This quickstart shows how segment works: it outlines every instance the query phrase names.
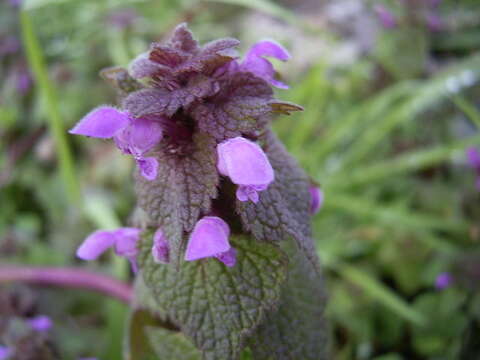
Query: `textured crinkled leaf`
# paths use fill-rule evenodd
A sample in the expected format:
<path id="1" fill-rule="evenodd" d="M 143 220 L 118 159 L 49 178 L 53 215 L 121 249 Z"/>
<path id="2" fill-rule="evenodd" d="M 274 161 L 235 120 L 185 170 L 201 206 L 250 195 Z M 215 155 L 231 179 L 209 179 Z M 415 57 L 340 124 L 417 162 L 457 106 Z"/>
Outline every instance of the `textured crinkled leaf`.
<path id="1" fill-rule="evenodd" d="M 161 226 L 170 246 L 170 261 L 176 266 L 183 255 L 185 244 L 185 232 L 191 231 L 202 212 L 206 212 L 210 210 L 211 199 L 216 197 L 219 178 L 216 168 L 215 148 L 216 144 L 214 140 L 206 134 L 197 133 L 193 136 L 192 143 L 185 153 L 178 151 L 173 151 L 166 145 L 153 155 L 157 158 L 159 164 L 157 178 L 151 182 L 136 174 L 136 188 L 139 206 L 145 211 L 148 217 L 148 223 L 153 224 L 157 227 Z"/>
<path id="2" fill-rule="evenodd" d="M 142 89 L 143 85 L 130 76 L 127 70 L 121 67 L 112 67 L 103 69 L 100 73 L 100 76 L 113 86 L 121 95 L 126 95 L 137 90 Z"/>
<path id="3" fill-rule="evenodd" d="M 169 45 L 176 49 L 186 52 L 193 53 L 198 50 L 198 43 L 193 37 L 192 33 L 188 28 L 186 23 L 181 23 L 175 28 L 169 41 Z"/>
<path id="4" fill-rule="evenodd" d="M 160 359 L 202 360 L 202 354 L 193 344 L 190 340 L 185 337 L 181 332 L 173 332 L 162 328 L 154 327 L 147 327 L 146 332 L 149 342 L 157 355 L 159 360 Z"/>
<path id="5" fill-rule="evenodd" d="M 181 107 L 187 107 L 194 102 L 206 97 L 212 96 L 219 91 L 219 85 L 215 80 L 202 75 L 196 75 L 191 77 L 185 86 L 171 90 L 164 88 L 156 88 L 144 89 L 129 95 L 123 102 L 123 107 L 136 117 L 140 117 L 151 114 L 158 114 L 171 116 Z"/>
<path id="6" fill-rule="evenodd" d="M 311 263 L 305 257 L 304 253 L 298 250 L 292 240 L 283 243 L 290 260 L 289 266 L 288 279 L 283 285 L 280 305 L 277 311 L 273 311 L 267 314 L 266 320 L 259 326 L 249 340 L 248 344 L 253 353 L 253 360 L 265 360 L 269 359 L 282 360 L 328 360 L 328 333 L 327 324 L 324 313 L 326 297 L 323 287 L 323 280 Z"/>
<path id="7" fill-rule="evenodd" d="M 311 237 L 311 226 L 309 180 L 307 176 L 271 131 L 267 130 L 259 139 L 263 144 L 263 149 L 267 155 L 275 173 L 275 180 L 265 191 L 260 192 L 260 201 L 256 204 L 249 202 L 236 201 L 236 208 L 241 218 L 244 229 L 251 232 L 256 239 L 263 241 L 281 241 L 291 237 L 295 238 L 300 248 L 302 248 L 313 263 L 317 263 L 317 257 Z"/>
<path id="8" fill-rule="evenodd" d="M 172 265 L 155 264 L 150 252 L 151 238 L 147 237 L 142 240 L 142 250 L 139 261 L 146 283 L 152 290 L 159 305 L 168 310 L 169 319 L 180 327 L 181 329 L 203 353 L 204 359 L 237 359 L 244 344 L 245 338 L 263 321 L 265 313 L 275 308 L 279 298 L 281 286 L 286 277 L 288 261 L 284 253 L 273 244 L 257 242 L 249 238 L 232 236 L 230 242 L 237 250 L 237 264 L 230 268 L 213 258 L 189 262 L 181 261 L 178 271 Z"/>
<path id="9" fill-rule="evenodd" d="M 221 89 L 216 96 L 212 98 L 207 102 L 195 106 L 192 110 L 192 115 L 197 121 L 199 128 L 215 137 L 219 141 L 233 137 L 239 136 L 243 133 L 253 133 L 263 128 L 267 123 L 266 115 L 272 112 L 271 103 L 273 93 L 270 86 L 263 80 L 254 76 L 249 73 L 238 72 L 222 81 L 220 85 Z"/>
<path id="10" fill-rule="evenodd" d="M 221 39 L 215 40 L 204 45 L 191 59 L 175 69 L 175 73 L 181 73 L 193 71 L 200 72 L 208 75 L 218 68 L 233 60 L 237 57 L 237 53 L 234 48 L 238 46 L 240 42 L 237 39 L 230 38 Z"/>

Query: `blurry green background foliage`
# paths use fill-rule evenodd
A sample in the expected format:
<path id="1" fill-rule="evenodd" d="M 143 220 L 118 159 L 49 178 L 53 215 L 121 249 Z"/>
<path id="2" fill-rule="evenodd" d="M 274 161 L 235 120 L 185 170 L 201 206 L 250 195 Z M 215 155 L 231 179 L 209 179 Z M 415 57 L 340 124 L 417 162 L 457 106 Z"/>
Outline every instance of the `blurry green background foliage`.
<path id="1" fill-rule="evenodd" d="M 426 1 L 308 0 L 101 0 L 25 0 L 20 9 L 10 0 L 0 2 L 0 263 L 86 267 L 127 280 L 131 277 L 127 262 L 107 255 L 96 263 L 80 263 L 73 255 L 82 238 L 97 228 L 114 228 L 126 223 L 134 204 L 131 160 L 115 150 L 111 143 L 68 136 L 66 131 L 90 109 L 104 103 L 115 104 L 115 93 L 99 76 L 100 69 L 114 65 L 126 66 L 137 54 L 146 51 L 151 42 L 162 40 L 175 25 L 186 20 L 201 42 L 228 35 L 241 39 L 243 51 L 260 38 L 274 38 L 292 52 L 292 62 L 276 64 L 291 90 L 278 90 L 279 97 L 305 106 L 305 112 L 273 120 L 274 129 L 290 151 L 324 191 L 326 202 L 313 223 L 318 253 L 323 263 L 330 299 L 327 311 L 331 325 L 332 349 L 335 359 L 479 359 L 475 339 L 480 331 L 480 298 L 477 293 L 480 274 L 479 192 L 475 187 L 475 172 L 466 165 L 465 149 L 480 144 L 479 80 L 480 76 L 480 3 L 475 0 L 444 0 L 434 7 Z M 31 312 L 49 314 L 55 321 L 49 345 L 66 360 L 88 355 L 108 360 L 120 358 L 126 306 L 92 293 L 15 286 L 0 287 L 0 339 L 5 340 L 22 333 L 14 321 L 3 327 L 1 317 L 14 317 L 18 323 Z M 395 27 L 385 28 L 374 9 L 383 5 L 396 19 Z M 435 289 L 435 277 L 442 272 L 451 272 L 454 282 L 443 291 Z M 425 19 L 435 15 L 441 24 L 433 29 Z M 1 305 L 19 299 L 10 314 Z"/>

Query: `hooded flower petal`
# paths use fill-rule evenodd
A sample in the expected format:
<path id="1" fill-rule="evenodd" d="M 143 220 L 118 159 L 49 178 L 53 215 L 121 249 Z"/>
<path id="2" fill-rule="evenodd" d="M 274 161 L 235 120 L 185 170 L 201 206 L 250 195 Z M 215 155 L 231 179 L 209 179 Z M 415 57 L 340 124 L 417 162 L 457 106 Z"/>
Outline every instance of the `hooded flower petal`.
<path id="1" fill-rule="evenodd" d="M 286 49 L 281 45 L 271 40 L 264 40 L 266 41 L 261 41 L 253 45 L 247 53 L 244 60 L 240 66 L 240 69 L 244 71 L 248 71 L 262 78 L 266 81 L 279 88 L 288 89 L 287 85 L 275 79 L 275 71 L 272 64 L 264 58 L 264 56 L 277 58 L 282 61 L 287 61 L 290 57 L 290 55 Z"/>
<path id="2" fill-rule="evenodd" d="M 152 157 L 147 157 L 149 158 L 138 158 L 137 160 L 137 164 L 140 170 L 141 175 L 145 178 L 150 181 L 154 180 L 157 176 L 158 172 L 158 162 L 156 158 Z"/>
<path id="3" fill-rule="evenodd" d="M 265 190 L 274 179 L 274 171 L 266 155 L 260 147 L 260 146 L 253 142 L 241 137 L 237 137 L 220 143 L 217 147 L 218 160 L 217 167 L 221 174 L 230 177 L 231 181 L 240 186 L 237 192 L 237 198 L 241 201 L 246 201 L 250 199 L 255 202 L 259 200 L 256 192 Z"/>
<path id="4" fill-rule="evenodd" d="M 117 146 L 122 152 L 136 156 L 140 156 L 142 155 L 151 149 L 162 139 L 163 133 L 161 125 L 158 121 L 142 118 L 132 118 L 129 125 L 123 129 L 114 136 L 114 140 Z"/>
<path id="5" fill-rule="evenodd" d="M 153 238 L 152 255 L 156 263 L 162 263 L 164 264 L 169 263 L 169 245 L 160 227 L 155 233 Z"/>
<path id="6" fill-rule="evenodd" d="M 126 127 L 129 123 L 129 118 L 127 114 L 109 106 L 102 106 L 93 110 L 78 122 L 69 132 L 72 134 L 81 135 L 99 138 L 111 138 L 120 130 Z"/>
<path id="7" fill-rule="evenodd" d="M 13 352 L 11 348 L 4 346 L 0 345 L 0 360 L 5 360 L 9 359 L 12 354 L 13 356 Z"/>
<path id="8" fill-rule="evenodd" d="M 318 187 L 312 185 L 309 189 L 311 197 L 311 201 L 310 212 L 311 214 L 315 214 L 319 211 L 323 204 L 324 198 L 324 194 L 322 190 Z"/>
<path id="9" fill-rule="evenodd" d="M 447 272 L 443 272 L 438 275 L 435 281 L 435 285 L 436 289 L 441 290 L 442 290 L 450 286 L 453 280 L 451 275 Z"/>
<path id="10" fill-rule="evenodd" d="M 230 231 L 228 225 L 221 218 L 213 216 L 206 216 L 197 222 L 190 236 L 185 256 L 185 261 L 191 261 L 214 256 L 219 255 L 228 251 L 231 249 L 228 239 Z"/>
<path id="11" fill-rule="evenodd" d="M 471 167 L 476 170 L 480 170 L 480 152 L 477 148 L 473 147 L 471 147 L 467 149 L 466 154 L 468 162 L 470 166 Z"/>
<path id="12" fill-rule="evenodd" d="M 218 259 L 218 260 L 222 262 L 228 267 L 233 267 L 236 263 L 236 257 L 237 253 L 236 249 L 232 247 L 227 251 L 220 254 L 214 256 Z"/>
<path id="13" fill-rule="evenodd" d="M 84 260 L 95 260 L 110 247 L 114 245 L 116 238 L 114 232 L 100 230 L 95 232 L 88 236 L 77 250 L 77 256 Z"/>
<path id="14" fill-rule="evenodd" d="M 387 29 L 395 28 L 397 24 L 397 22 L 396 18 L 391 11 L 390 11 L 384 6 L 380 4 L 377 4 L 374 8 L 374 10 L 383 27 Z"/>
<path id="15" fill-rule="evenodd" d="M 50 329 L 53 325 L 52 321 L 48 316 L 44 315 L 40 315 L 28 320 L 28 322 L 31 328 L 36 331 L 40 332 L 44 332 L 50 330 Z"/>
<path id="16" fill-rule="evenodd" d="M 127 258 L 131 262 L 133 270 L 136 272 L 136 257 L 138 253 L 137 245 L 140 235 L 141 230 L 136 228 L 120 228 L 115 230 L 109 231 L 100 230 L 93 233 L 84 241 L 77 251 L 77 256 L 84 260 L 94 260 L 97 258 L 111 246 L 115 246 L 115 251 L 117 255 Z"/>

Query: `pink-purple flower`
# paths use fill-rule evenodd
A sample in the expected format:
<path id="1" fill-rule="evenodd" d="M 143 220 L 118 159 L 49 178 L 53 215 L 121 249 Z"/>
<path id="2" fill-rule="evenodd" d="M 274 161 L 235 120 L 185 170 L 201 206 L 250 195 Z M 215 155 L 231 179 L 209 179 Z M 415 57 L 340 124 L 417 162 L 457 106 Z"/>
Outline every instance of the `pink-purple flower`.
<path id="1" fill-rule="evenodd" d="M 40 332 L 45 332 L 49 330 L 50 330 L 53 325 L 52 321 L 48 316 L 44 315 L 39 315 L 35 317 L 28 320 L 28 323 L 33 330 Z"/>
<path id="2" fill-rule="evenodd" d="M 229 267 L 235 266 L 236 260 L 236 250 L 230 245 L 229 240 L 230 230 L 228 224 L 220 218 L 215 216 L 206 216 L 199 220 L 196 224 L 190 236 L 187 246 L 185 257 L 185 261 L 192 261 L 204 258 L 215 257 Z"/>
<path id="3" fill-rule="evenodd" d="M 266 190 L 274 179 L 274 172 L 268 158 L 259 145 L 242 137 L 237 137 L 224 141 L 217 146 L 217 153 L 218 157 L 217 168 L 220 174 L 229 177 L 232 182 L 238 186 L 236 193 L 237 199 L 241 201 L 246 201 L 250 200 L 257 204 L 259 197 L 258 192 Z"/>
<path id="4" fill-rule="evenodd" d="M 272 40 L 264 40 L 256 43 L 249 49 L 239 67 L 240 71 L 248 71 L 263 79 L 272 85 L 279 88 L 288 89 L 287 85 L 275 79 L 275 71 L 273 66 L 269 60 L 265 59 L 265 57 L 271 57 L 283 61 L 289 60 L 291 56 L 287 50 L 280 44 Z"/>
<path id="5" fill-rule="evenodd" d="M 0 345 L 0 360 L 6 360 L 10 358 L 13 353 L 12 349 L 8 347 Z"/>
<path id="6" fill-rule="evenodd" d="M 311 214 L 315 214 L 319 211 L 323 204 L 324 198 L 324 193 L 319 187 L 311 185 L 309 189 L 311 198 L 310 211 Z"/>
<path id="7" fill-rule="evenodd" d="M 380 4 L 376 4 L 378 5 L 375 5 L 374 10 L 379 20 L 384 28 L 389 29 L 395 28 L 397 25 L 397 20 L 394 14 L 384 6 Z"/>
<path id="8" fill-rule="evenodd" d="M 157 177 L 158 163 L 154 157 L 145 157 L 146 154 L 159 143 L 163 135 L 162 128 L 159 121 L 145 118 L 134 118 L 127 113 L 108 106 L 101 106 L 88 114 L 75 125 L 69 132 L 74 134 L 106 139 L 113 138 L 118 148 L 125 154 L 132 155 L 135 159 L 142 175 L 148 180 L 153 180 Z"/>
<path id="9" fill-rule="evenodd" d="M 438 290 L 442 290 L 450 286 L 453 281 L 453 279 L 450 273 L 446 272 L 442 272 L 436 277 L 435 282 L 435 288 Z"/>
<path id="10" fill-rule="evenodd" d="M 480 152 L 477 148 L 473 147 L 469 147 L 466 151 L 467 160 L 469 165 L 476 173 L 477 177 L 476 182 L 476 186 L 477 190 L 480 190 Z"/>
<path id="11" fill-rule="evenodd" d="M 152 255 L 156 263 L 162 263 L 164 264 L 169 263 L 169 245 L 167 240 L 163 233 L 163 231 L 159 228 L 155 233 L 153 238 Z"/>
<path id="12" fill-rule="evenodd" d="M 88 236 L 77 250 L 77 256 L 84 260 L 95 260 L 108 249 L 113 246 L 115 247 L 115 253 L 120 256 L 127 258 L 130 262 L 132 266 L 132 270 L 136 273 L 137 269 L 136 257 L 138 254 L 137 244 L 140 238 L 140 234 L 141 230 L 137 228 L 132 228 L 126 227 L 110 231 L 104 230 L 98 230 Z"/>

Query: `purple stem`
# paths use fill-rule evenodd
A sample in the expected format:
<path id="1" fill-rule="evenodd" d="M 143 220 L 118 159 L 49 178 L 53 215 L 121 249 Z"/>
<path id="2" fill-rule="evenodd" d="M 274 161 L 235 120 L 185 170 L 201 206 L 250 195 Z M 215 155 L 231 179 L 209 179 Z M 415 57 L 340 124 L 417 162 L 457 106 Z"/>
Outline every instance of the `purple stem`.
<path id="1" fill-rule="evenodd" d="M 132 287 L 127 284 L 108 276 L 76 268 L 33 267 L 13 266 L 0 266 L 0 283 L 17 281 L 40 285 L 49 285 L 70 288 L 90 290 L 115 298 L 129 305 L 133 297 Z"/>

